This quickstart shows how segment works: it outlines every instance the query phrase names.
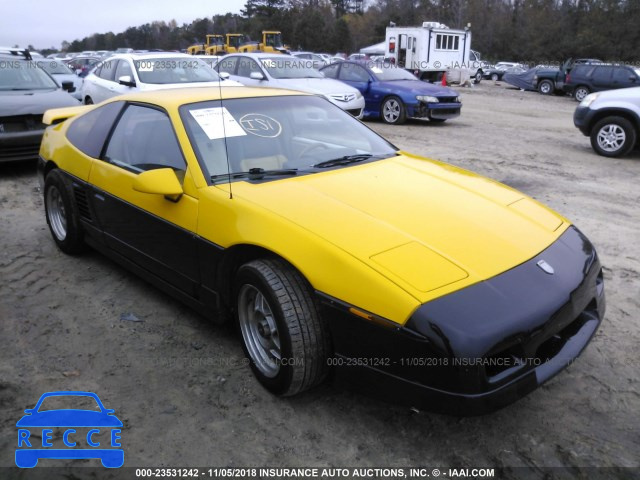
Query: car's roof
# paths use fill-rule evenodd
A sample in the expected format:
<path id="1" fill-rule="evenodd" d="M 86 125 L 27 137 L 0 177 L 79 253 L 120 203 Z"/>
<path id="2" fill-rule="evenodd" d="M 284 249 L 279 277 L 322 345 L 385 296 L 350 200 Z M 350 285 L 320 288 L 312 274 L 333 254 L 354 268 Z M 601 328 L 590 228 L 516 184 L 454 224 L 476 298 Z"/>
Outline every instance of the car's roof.
<path id="1" fill-rule="evenodd" d="M 235 87 L 231 86 L 225 87 L 215 87 L 195 87 L 139 92 L 113 97 L 115 101 L 121 100 L 134 101 L 157 104 L 166 108 L 176 109 L 182 105 L 204 101 L 227 100 L 242 98 L 269 97 L 297 95 L 301 96 L 310 94 L 298 91 L 275 88 L 270 88 L 248 87 L 243 86 Z"/>

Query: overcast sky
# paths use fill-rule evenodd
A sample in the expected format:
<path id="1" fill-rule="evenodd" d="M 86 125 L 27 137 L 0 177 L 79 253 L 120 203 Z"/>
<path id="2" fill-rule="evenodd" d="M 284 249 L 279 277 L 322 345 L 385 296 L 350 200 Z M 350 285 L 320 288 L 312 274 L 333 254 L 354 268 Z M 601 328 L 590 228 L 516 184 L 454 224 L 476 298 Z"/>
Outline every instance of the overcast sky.
<path id="1" fill-rule="evenodd" d="M 94 33 L 120 32 L 131 26 L 136 26 L 156 20 L 168 21 L 175 19 L 179 25 L 190 22 L 195 19 L 229 12 L 238 13 L 244 6 L 246 0 L 112 0 L 97 2 L 90 0 L 3 0 L 0 15 L 0 46 L 12 46 L 17 44 L 23 48 L 30 44 L 40 49 L 53 46 L 59 48 L 63 40 L 71 41 L 81 39 Z"/>

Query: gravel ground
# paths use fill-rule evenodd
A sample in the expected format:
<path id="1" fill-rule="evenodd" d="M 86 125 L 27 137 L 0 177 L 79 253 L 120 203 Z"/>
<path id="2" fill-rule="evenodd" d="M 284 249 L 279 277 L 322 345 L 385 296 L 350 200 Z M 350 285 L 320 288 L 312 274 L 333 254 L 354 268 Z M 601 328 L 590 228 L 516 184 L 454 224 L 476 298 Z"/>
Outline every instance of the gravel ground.
<path id="1" fill-rule="evenodd" d="M 519 402 L 488 416 L 458 419 L 390 405 L 329 385 L 295 398 L 276 399 L 257 384 L 244 362 L 239 340 L 232 328 L 216 326 L 98 254 L 68 257 L 56 249 L 47 229 L 34 164 L 0 164 L 0 431 L 0 468 L 13 465 L 17 420 L 45 391 L 82 390 L 98 392 L 103 402 L 122 419 L 126 466 L 172 467 L 209 466 L 438 466 L 447 468 L 482 467 L 531 467 L 542 476 L 541 467 L 637 467 L 623 472 L 610 472 L 613 477 L 640 472 L 640 427 L 639 346 L 640 276 L 639 151 L 621 160 L 598 157 L 571 121 L 576 104 L 571 98 L 547 97 L 484 82 L 479 87 L 460 89 L 464 104 L 462 117 L 441 125 L 415 121 L 398 128 L 371 121 L 369 125 L 402 149 L 439 159 L 488 175 L 531 195 L 570 218 L 594 242 L 604 264 L 608 310 L 600 330 L 579 360 L 558 376 Z M 1 469 L 0 477 L 18 475 L 15 470 Z M 58 465 L 66 461 L 42 460 L 40 465 Z M 580 476 L 578 470 L 563 470 L 564 474 Z M 99 465 L 98 461 L 84 461 L 83 465 Z"/>

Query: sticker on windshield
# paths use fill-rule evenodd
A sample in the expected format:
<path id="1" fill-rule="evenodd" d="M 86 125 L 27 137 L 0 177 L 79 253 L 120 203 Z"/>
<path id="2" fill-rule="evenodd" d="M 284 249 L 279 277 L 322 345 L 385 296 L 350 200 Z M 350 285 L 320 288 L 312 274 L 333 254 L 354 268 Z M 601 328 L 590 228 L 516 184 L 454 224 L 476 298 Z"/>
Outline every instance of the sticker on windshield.
<path id="1" fill-rule="evenodd" d="M 236 120 L 225 107 L 210 108 L 194 110 L 190 111 L 191 114 L 208 137 L 211 140 L 227 137 L 245 136 L 246 133 Z"/>
<path id="2" fill-rule="evenodd" d="M 377 67 L 372 67 L 371 70 L 374 73 L 380 74 L 383 73 L 382 69 L 381 69 Z"/>
<path id="3" fill-rule="evenodd" d="M 282 126 L 278 121 L 266 115 L 255 113 L 249 113 L 242 117 L 239 122 L 242 127 L 247 132 L 260 137 L 273 138 L 278 137 L 282 131 Z"/>

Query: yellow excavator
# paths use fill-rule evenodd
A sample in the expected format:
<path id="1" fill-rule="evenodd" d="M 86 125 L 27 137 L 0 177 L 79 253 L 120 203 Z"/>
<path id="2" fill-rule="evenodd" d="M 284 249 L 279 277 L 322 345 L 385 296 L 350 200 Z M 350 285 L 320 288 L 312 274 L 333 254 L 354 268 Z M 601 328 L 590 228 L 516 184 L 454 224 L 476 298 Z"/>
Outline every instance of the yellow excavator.
<path id="1" fill-rule="evenodd" d="M 208 50 L 216 49 L 220 49 L 224 48 L 224 36 L 217 34 L 213 34 L 209 35 L 206 35 L 206 43 L 202 44 L 196 44 L 188 47 L 186 52 L 192 55 L 199 55 L 210 54 Z"/>
<path id="2" fill-rule="evenodd" d="M 240 51 L 240 47 L 245 44 L 251 41 L 247 35 L 241 34 L 234 33 L 230 34 L 226 34 L 226 42 L 223 46 L 223 49 L 221 53 L 209 53 L 212 54 L 221 54 L 236 53 Z"/>
<path id="3" fill-rule="evenodd" d="M 247 43 L 239 48 L 239 52 L 245 53 L 252 52 L 281 53 L 288 53 L 289 48 L 282 43 L 282 35 L 280 31 L 262 31 L 262 43 Z"/>

